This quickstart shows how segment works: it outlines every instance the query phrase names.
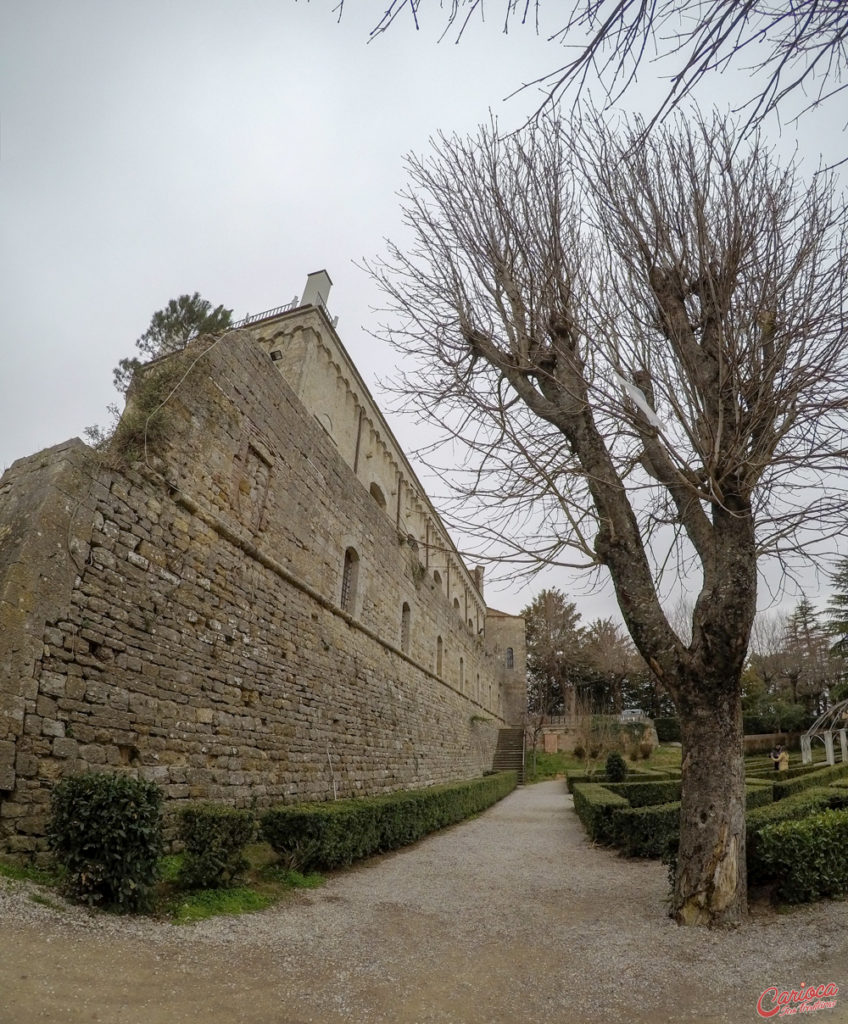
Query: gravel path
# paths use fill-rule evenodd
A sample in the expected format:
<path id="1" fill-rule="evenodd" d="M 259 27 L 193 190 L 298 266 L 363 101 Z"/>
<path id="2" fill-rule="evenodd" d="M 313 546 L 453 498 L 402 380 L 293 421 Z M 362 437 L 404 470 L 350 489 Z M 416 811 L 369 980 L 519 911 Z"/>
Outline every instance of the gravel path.
<path id="1" fill-rule="evenodd" d="M 0 1024 L 30 1024 L 47 1021 L 123 1024 L 324 1024 L 386 1022 L 393 1024 L 573 1024 L 683 1022 L 738 1024 L 760 1020 L 755 1005 L 763 989 L 835 982 L 841 990 L 836 1007 L 803 1016 L 820 1022 L 848 1024 L 848 902 L 825 903 L 779 915 L 761 908 L 743 930 L 729 933 L 677 928 L 665 915 L 666 870 L 656 862 L 627 860 L 588 843 L 560 781 L 520 789 L 477 819 L 432 836 L 415 846 L 333 876 L 326 885 L 262 913 L 183 927 L 98 915 L 58 904 L 53 895 L 28 884 L 0 882 Z"/>

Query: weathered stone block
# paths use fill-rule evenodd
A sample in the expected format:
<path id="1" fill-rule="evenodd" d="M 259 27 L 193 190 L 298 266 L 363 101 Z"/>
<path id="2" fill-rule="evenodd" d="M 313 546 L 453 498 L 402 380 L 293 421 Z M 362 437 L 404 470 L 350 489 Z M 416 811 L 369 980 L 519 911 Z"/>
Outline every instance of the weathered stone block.
<path id="1" fill-rule="evenodd" d="M 53 742 L 52 747 L 53 756 L 62 759 L 76 757 L 78 753 L 78 742 L 74 739 L 57 737 Z"/>

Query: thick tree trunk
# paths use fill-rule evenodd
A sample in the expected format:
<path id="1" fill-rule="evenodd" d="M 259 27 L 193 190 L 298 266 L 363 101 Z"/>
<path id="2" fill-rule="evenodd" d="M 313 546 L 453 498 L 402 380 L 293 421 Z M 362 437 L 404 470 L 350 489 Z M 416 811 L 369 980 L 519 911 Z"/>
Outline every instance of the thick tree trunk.
<path id="1" fill-rule="evenodd" d="M 687 687 L 680 718 L 683 745 L 681 825 L 677 872 L 671 912 L 678 923 L 735 926 L 743 921 L 747 913 L 747 892 L 745 846 L 745 792 L 740 689 L 736 678 L 715 679 L 701 678 Z"/>

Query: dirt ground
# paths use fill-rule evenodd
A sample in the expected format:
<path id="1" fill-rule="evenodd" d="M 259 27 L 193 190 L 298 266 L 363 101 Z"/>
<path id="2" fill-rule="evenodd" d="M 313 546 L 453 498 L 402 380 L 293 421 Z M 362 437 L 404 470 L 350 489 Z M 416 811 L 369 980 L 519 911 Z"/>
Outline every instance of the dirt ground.
<path id="1" fill-rule="evenodd" d="M 385 1021 L 403 1024 L 479 1024 L 697 1021 L 701 1024 L 731 1024 L 760 1020 L 755 1003 L 763 989 L 835 982 L 842 991 L 835 1007 L 803 1015 L 824 1024 L 848 1023 L 848 904 L 831 904 L 778 916 L 767 910 L 739 933 L 721 934 L 675 928 L 663 910 L 664 868 L 656 863 L 629 861 L 588 845 L 559 783 L 521 789 L 479 818 L 329 880 L 327 885 L 262 913 L 180 927 L 45 906 L 38 891 L 14 882 L 0 888 L 0 1024 L 50 1022 L 123 1024 L 293 1024 Z"/>

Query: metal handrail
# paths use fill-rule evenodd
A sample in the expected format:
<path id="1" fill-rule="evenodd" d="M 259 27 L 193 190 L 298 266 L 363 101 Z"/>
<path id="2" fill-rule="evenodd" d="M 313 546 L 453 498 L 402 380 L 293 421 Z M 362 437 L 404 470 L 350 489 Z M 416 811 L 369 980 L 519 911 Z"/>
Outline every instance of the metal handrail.
<path id="1" fill-rule="evenodd" d="M 296 298 L 287 304 L 270 309 L 257 314 L 248 315 L 231 325 L 229 329 L 238 329 L 261 320 L 271 318 L 296 308 L 299 304 L 299 299 Z"/>
<path id="2" fill-rule="evenodd" d="M 521 783 L 525 783 L 526 773 L 526 740 L 527 738 L 526 729 L 522 729 L 522 758 Z"/>
<path id="3" fill-rule="evenodd" d="M 297 308 L 302 304 L 296 296 L 292 301 L 287 304 L 270 309 L 257 314 L 249 314 L 240 320 L 230 325 L 230 330 L 238 329 L 263 320 L 272 318 Z M 323 300 L 319 298 L 317 305 L 325 314 L 329 322 L 335 326 L 337 321 L 332 316 Z"/>

